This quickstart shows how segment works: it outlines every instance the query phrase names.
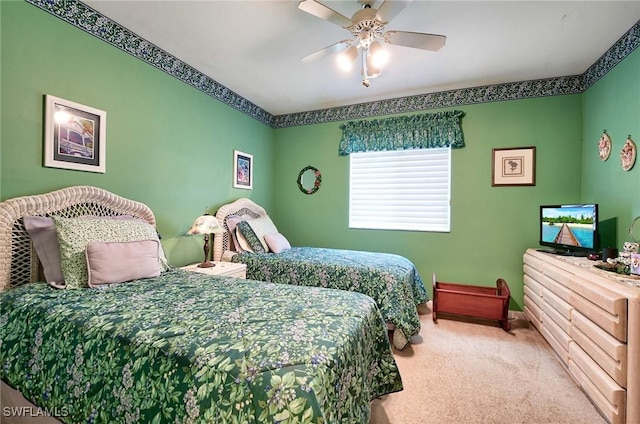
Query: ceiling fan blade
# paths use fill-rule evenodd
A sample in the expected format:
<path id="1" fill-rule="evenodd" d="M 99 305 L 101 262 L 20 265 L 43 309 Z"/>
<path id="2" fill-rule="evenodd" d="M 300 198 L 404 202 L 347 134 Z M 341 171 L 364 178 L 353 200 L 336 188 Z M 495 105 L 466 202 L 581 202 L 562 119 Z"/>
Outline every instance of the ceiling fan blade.
<path id="1" fill-rule="evenodd" d="M 378 9 L 376 13 L 380 19 L 384 24 L 388 23 L 393 18 L 412 2 L 412 0 L 385 0 L 382 4 Z"/>
<path id="2" fill-rule="evenodd" d="M 308 63 L 317 60 L 346 49 L 351 46 L 354 40 L 342 40 L 323 49 L 302 58 L 302 62 Z"/>
<path id="3" fill-rule="evenodd" d="M 390 44 L 404 46 L 419 49 L 433 51 L 437 51 L 445 45 L 446 36 L 442 35 L 400 31 L 387 31 L 384 35 L 384 40 Z"/>
<path id="4" fill-rule="evenodd" d="M 315 0 L 302 0 L 298 5 L 299 9 L 304 11 L 321 19 L 323 19 L 342 27 L 348 27 L 352 25 L 352 20 Z"/>

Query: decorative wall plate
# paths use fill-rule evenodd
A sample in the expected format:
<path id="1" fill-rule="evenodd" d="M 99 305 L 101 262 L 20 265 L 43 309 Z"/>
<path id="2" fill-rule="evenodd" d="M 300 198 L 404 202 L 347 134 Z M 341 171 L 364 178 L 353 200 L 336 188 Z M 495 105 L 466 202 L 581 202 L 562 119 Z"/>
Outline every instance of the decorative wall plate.
<path id="1" fill-rule="evenodd" d="M 599 152 L 599 156 L 602 161 L 606 161 L 609 157 L 611 152 L 611 140 L 609 136 L 605 130 L 599 140 L 598 147 Z"/>
<path id="2" fill-rule="evenodd" d="M 628 171 L 633 168 L 636 158 L 636 145 L 631 138 L 631 136 L 629 135 L 620 153 L 621 163 L 623 170 Z"/>

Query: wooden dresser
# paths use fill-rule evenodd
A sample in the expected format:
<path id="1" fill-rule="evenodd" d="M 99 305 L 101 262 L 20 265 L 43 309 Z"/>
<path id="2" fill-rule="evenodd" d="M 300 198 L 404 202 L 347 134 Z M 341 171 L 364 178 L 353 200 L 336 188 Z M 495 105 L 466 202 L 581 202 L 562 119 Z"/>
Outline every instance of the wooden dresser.
<path id="1" fill-rule="evenodd" d="M 614 424 L 640 424 L 640 279 L 622 276 L 595 268 L 594 262 L 585 258 L 565 257 L 528 249 L 524 255 L 524 313 L 547 341 L 571 375 L 608 421 Z"/>

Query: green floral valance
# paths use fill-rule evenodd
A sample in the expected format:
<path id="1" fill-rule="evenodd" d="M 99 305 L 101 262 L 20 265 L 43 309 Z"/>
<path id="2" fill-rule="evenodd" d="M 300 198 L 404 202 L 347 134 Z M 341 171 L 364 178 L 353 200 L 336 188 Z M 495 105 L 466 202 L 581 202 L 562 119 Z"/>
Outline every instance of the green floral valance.
<path id="1" fill-rule="evenodd" d="M 430 148 L 445 147 L 460 148 L 465 146 L 460 122 L 465 113 L 461 111 L 448 111 L 438 113 L 393 117 L 385 119 L 375 120 L 350 121 L 340 126 L 342 137 L 339 147 L 339 155 L 347 155 L 353 152 L 397 150 L 416 148 Z"/>

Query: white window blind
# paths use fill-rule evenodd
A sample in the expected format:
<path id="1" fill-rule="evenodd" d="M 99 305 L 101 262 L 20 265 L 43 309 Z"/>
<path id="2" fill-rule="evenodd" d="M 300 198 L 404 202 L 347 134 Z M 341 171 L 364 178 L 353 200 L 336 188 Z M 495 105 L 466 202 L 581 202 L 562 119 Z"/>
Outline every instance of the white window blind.
<path id="1" fill-rule="evenodd" d="M 355 228 L 450 232 L 450 182 L 451 148 L 412 149 L 350 153 L 349 228 Z"/>

